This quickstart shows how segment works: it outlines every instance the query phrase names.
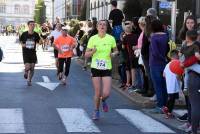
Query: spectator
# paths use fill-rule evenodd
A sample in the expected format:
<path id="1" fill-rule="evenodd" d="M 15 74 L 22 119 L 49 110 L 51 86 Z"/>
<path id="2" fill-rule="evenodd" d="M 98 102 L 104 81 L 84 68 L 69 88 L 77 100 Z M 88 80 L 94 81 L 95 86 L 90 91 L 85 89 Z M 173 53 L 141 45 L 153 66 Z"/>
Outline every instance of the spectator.
<path id="1" fill-rule="evenodd" d="M 119 39 L 120 41 L 120 36 L 123 30 L 122 27 L 122 22 L 124 18 L 122 11 L 119 9 L 117 9 L 117 2 L 118 1 L 114 0 L 112 2 L 111 0 L 112 9 L 109 15 L 109 19 L 111 23 L 112 21 L 112 29 L 113 27 L 112 33 L 118 43 Z"/>
<path id="2" fill-rule="evenodd" d="M 129 23 L 125 22 L 125 33 L 123 34 L 122 47 L 124 49 L 125 53 L 124 53 L 126 69 L 126 87 L 131 90 L 136 90 L 134 89 L 139 88 L 136 79 L 136 69 L 140 68 L 139 67 L 138 62 L 138 58 L 135 56 L 134 51 L 135 48 L 137 44 L 138 36 L 136 34 L 132 33 L 132 25 Z"/>
<path id="3" fill-rule="evenodd" d="M 197 27 L 197 22 L 195 17 L 193 16 L 188 16 L 185 20 L 181 29 L 179 33 L 179 38 L 182 42 L 183 44 L 186 38 L 186 32 L 189 30 L 196 29 Z M 178 120 L 183 121 L 188 121 L 188 123 L 183 124 L 185 125 L 180 126 L 180 128 L 185 129 L 183 130 L 190 129 L 191 129 L 190 125 L 191 121 L 191 107 L 190 102 L 188 96 L 189 95 L 185 95 L 185 99 L 186 105 L 188 112 L 181 116 L 177 118 Z M 182 84 L 185 86 L 183 86 L 184 88 L 182 89 L 187 88 L 187 83 Z"/>
<path id="4" fill-rule="evenodd" d="M 167 91 L 166 87 L 165 80 L 162 74 L 167 63 L 166 57 L 169 50 L 168 40 L 168 36 L 167 35 L 164 31 L 163 26 L 160 20 L 153 20 L 151 24 L 152 34 L 150 38 L 151 45 L 149 50 L 150 52 L 149 58 L 150 72 L 157 98 L 157 104 L 156 108 L 152 110 L 152 112 L 157 113 L 162 113 L 162 110 L 161 110 L 163 106 L 166 106 L 167 98 Z"/>
<path id="5" fill-rule="evenodd" d="M 163 76 L 165 77 L 167 89 L 168 97 L 168 99 L 166 107 L 163 108 L 163 111 L 166 115 L 167 120 L 168 118 L 172 118 L 174 117 L 172 113 L 172 112 L 174 108 L 175 100 L 178 99 L 179 95 L 179 92 L 181 88 L 181 82 L 179 78 L 178 77 L 177 75 L 172 72 L 171 71 L 169 67 L 169 66 L 171 62 L 169 62 L 166 66 L 164 70 Z M 179 59 L 178 52 L 177 50 L 172 50 L 170 54 L 171 60 Z"/>

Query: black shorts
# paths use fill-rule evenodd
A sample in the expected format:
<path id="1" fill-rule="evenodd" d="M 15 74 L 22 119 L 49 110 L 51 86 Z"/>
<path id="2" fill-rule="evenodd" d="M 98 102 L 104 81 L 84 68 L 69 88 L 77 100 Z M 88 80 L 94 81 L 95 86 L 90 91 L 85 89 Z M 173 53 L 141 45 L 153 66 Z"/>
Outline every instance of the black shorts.
<path id="1" fill-rule="evenodd" d="M 110 70 L 100 70 L 93 68 L 91 68 L 91 76 L 94 77 L 111 77 L 112 73 L 112 71 Z"/>
<path id="2" fill-rule="evenodd" d="M 125 62 L 126 68 L 126 70 L 136 69 L 139 68 L 138 59 L 139 58 L 131 58 L 133 59 L 127 58 Z"/>
<path id="3" fill-rule="evenodd" d="M 29 54 L 23 53 L 23 58 L 24 64 L 27 63 L 37 63 L 37 58 L 36 53 L 32 54 Z"/>
<path id="4" fill-rule="evenodd" d="M 54 57 L 57 58 L 58 58 L 58 50 L 54 49 Z"/>

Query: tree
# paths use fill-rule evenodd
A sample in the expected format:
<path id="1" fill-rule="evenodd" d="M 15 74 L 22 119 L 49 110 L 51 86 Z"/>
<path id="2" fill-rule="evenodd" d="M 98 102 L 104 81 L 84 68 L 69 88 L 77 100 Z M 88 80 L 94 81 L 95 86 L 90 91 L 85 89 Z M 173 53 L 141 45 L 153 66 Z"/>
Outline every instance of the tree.
<path id="1" fill-rule="evenodd" d="M 45 4 L 43 0 L 38 0 L 38 2 L 35 6 L 35 10 L 34 19 L 36 23 L 41 24 L 45 22 L 46 20 L 46 8 Z"/>
<path id="2" fill-rule="evenodd" d="M 124 14 L 125 14 L 125 18 L 131 20 L 132 20 L 133 17 L 140 17 L 142 14 L 142 10 L 141 5 L 139 1 L 140 0 L 126 0 L 123 10 Z"/>

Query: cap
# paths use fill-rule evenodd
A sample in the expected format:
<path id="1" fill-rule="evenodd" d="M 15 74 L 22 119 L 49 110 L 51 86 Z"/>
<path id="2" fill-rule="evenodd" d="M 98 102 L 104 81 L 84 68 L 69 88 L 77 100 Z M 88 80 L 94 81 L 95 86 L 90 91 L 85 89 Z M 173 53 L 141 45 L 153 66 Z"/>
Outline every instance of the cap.
<path id="1" fill-rule="evenodd" d="M 145 15 L 149 16 L 153 16 L 157 17 L 157 12 L 155 8 L 150 8 L 147 10 L 147 14 Z"/>

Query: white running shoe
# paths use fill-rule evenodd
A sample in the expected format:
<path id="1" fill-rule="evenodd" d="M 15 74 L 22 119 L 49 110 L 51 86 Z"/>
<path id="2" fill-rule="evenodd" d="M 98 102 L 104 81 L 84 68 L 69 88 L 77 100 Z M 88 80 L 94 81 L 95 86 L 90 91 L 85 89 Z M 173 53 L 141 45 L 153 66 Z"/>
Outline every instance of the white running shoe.
<path id="1" fill-rule="evenodd" d="M 157 101 L 157 98 L 155 93 L 154 96 L 149 99 L 152 101 Z"/>

